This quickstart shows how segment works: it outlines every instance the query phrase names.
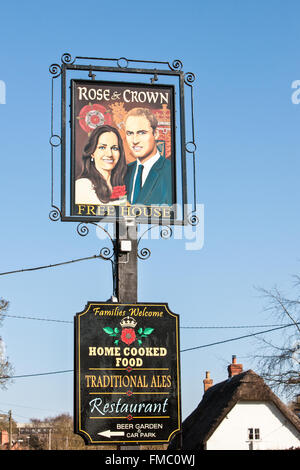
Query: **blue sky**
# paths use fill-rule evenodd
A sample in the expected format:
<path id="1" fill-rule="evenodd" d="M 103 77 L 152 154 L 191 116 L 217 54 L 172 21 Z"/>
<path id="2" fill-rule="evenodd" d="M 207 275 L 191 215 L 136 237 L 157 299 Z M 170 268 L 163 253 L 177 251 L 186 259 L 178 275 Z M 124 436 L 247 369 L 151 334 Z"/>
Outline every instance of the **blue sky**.
<path id="1" fill-rule="evenodd" d="M 145 240 L 144 245 L 151 249 L 153 255 L 146 261 L 139 261 L 139 302 L 168 302 L 172 311 L 180 314 L 181 326 L 221 326 L 264 325 L 276 323 L 264 310 L 264 304 L 254 286 L 269 288 L 276 284 L 287 292 L 291 289 L 293 274 L 299 270 L 299 140 L 300 106 L 292 103 L 292 81 L 300 79 L 299 36 L 299 3 L 295 1 L 186 1 L 178 6 L 172 1 L 144 3 L 138 1 L 88 4 L 76 1 L 29 2 L 1 6 L 0 51 L 0 79 L 6 83 L 6 104 L 0 104 L 0 130 L 1 179 L 0 192 L 1 222 L 1 272 L 56 263 L 96 254 L 110 241 L 100 240 L 92 227 L 88 236 L 80 237 L 76 231 L 76 224 L 50 221 L 50 83 L 49 66 L 67 52 L 74 56 L 109 57 L 165 61 L 182 60 L 184 71 L 195 73 L 194 92 L 198 203 L 203 204 L 205 237 L 203 248 L 197 251 L 187 251 L 184 240 Z M 109 262 L 93 260 L 45 270 L 0 276 L 0 296 L 10 301 L 9 316 L 41 318 L 41 321 L 18 318 L 5 318 L 0 332 L 17 376 L 73 369 L 73 316 L 83 309 L 88 300 L 106 301 L 112 293 L 111 268 Z M 16 378 L 6 391 L 0 390 L 0 411 L 12 410 L 14 419 L 21 422 L 73 411 L 73 373 L 61 373 L 52 375 Z M 202 397 L 204 372 L 209 369 L 215 382 L 224 380 L 233 354 L 244 364 L 244 369 L 255 368 L 251 356 L 257 348 L 256 340 L 252 338 L 181 353 L 182 405 L 184 417 L 192 411 Z M 189 329 L 181 328 L 181 348 L 185 349 L 252 333 L 259 329 Z M 266 339 L 276 339 L 276 334 L 269 334 Z M 62 320 L 66 323 L 44 320 Z"/>

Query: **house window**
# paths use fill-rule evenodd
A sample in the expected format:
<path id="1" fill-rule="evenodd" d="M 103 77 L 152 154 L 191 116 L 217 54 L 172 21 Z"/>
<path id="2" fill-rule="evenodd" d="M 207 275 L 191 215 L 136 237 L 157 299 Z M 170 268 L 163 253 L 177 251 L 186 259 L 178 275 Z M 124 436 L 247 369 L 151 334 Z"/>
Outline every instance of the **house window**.
<path id="1" fill-rule="evenodd" d="M 252 441 L 255 440 L 259 440 L 260 438 L 260 429 L 258 428 L 248 428 L 248 439 Z"/>

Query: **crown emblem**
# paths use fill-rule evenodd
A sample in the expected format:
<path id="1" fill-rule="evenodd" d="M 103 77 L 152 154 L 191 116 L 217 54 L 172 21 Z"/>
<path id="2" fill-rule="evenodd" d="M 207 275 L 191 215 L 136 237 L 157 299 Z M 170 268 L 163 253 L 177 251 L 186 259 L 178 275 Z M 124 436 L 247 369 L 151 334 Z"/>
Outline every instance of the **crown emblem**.
<path id="1" fill-rule="evenodd" d="M 135 327 L 137 324 L 136 320 L 134 318 L 127 316 L 121 320 L 120 324 L 122 328 L 135 328 Z"/>
<path id="2" fill-rule="evenodd" d="M 107 326 L 103 328 L 104 332 L 113 338 L 115 345 L 119 345 L 120 341 L 128 345 L 133 344 L 136 340 L 139 345 L 142 345 L 144 338 L 148 338 L 154 330 L 154 328 L 150 327 L 145 328 L 141 327 L 136 332 L 134 328 L 136 327 L 137 322 L 133 317 L 128 316 L 123 318 L 120 322 L 122 328 L 121 330 L 117 327 Z"/>

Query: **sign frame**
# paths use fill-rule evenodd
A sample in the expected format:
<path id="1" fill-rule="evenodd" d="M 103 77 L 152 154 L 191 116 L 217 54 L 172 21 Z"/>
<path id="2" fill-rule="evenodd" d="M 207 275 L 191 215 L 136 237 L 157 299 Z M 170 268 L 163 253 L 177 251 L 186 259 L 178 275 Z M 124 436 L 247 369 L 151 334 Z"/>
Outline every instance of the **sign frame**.
<path id="1" fill-rule="evenodd" d="M 166 218 L 163 213 L 156 218 L 142 215 L 133 217 L 137 223 L 146 224 L 173 225 L 195 224 L 196 198 L 195 156 L 196 151 L 193 110 L 193 82 L 196 78 L 192 72 L 184 73 L 182 69 L 182 63 L 176 59 L 172 63 L 160 61 L 136 60 L 123 58 L 113 59 L 77 56 L 73 59 L 70 54 L 66 53 L 61 56 L 61 64 L 52 64 L 49 69 L 52 76 L 51 103 L 51 135 L 50 139 L 51 151 L 51 210 L 49 216 L 52 221 L 60 220 L 64 222 L 93 223 L 102 222 L 113 223 L 120 218 L 120 214 L 95 215 L 73 215 L 70 202 L 69 181 L 71 171 L 70 164 L 71 145 L 69 141 L 70 113 L 70 90 L 71 76 L 74 80 L 87 79 L 105 81 L 105 74 L 109 76 L 112 84 L 116 82 L 128 83 L 123 77 L 128 75 L 135 78 L 128 84 L 154 85 L 161 78 L 161 85 L 172 86 L 174 79 L 176 83 L 177 106 L 175 110 L 180 122 L 178 126 L 179 138 L 176 136 L 176 144 L 177 154 L 175 164 L 179 169 L 176 185 L 173 189 L 174 203 L 171 211 Z M 54 177 L 56 171 L 57 161 L 55 157 L 56 150 L 60 150 L 60 193 L 59 202 L 55 202 Z M 60 133 L 55 131 L 56 123 L 55 103 L 57 99 L 56 94 L 60 95 Z M 187 105 L 189 109 L 190 137 L 186 138 L 186 123 L 185 119 Z M 188 182 L 187 159 L 187 154 L 191 154 L 192 164 Z M 187 86 L 190 93 L 190 102 L 188 106 L 185 100 L 185 90 Z M 55 81 L 60 78 L 60 90 L 58 94 L 55 88 Z M 142 64 L 142 67 L 132 67 L 130 63 Z M 121 219 L 129 219 L 121 214 Z M 115 65 L 101 65 L 111 63 Z M 175 133 L 172 138 L 175 142 Z M 140 80 L 135 79 L 140 76 Z M 190 196 L 188 197 L 188 187 Z"/>
<path id="2" fill-rule="evenodd" d="M 71 79 L 71 152 L 71 182 L 70 199 L 71 215 L 78 216 L 82 216 L 81 212 L 81 208 L 85 208 L 88 213 L 92 211 L 98 213 L 100 217 L 104 217 L 108 222 L 125 217 L 135 217 L 138 223 L 147 223 L 150 218 L 156 220 L 163 219 L 174 220 L 176 217 L 176 159 L 175 106 L 174 102 L 175 92 L 175 86 L 162 84 L 158 85 L 154 84 L 96 80 L 78 79 Z M 79 132 L 83 133 L 79 122 L 82 121 L 86 133 L 86 120 L 78 115 L 80 109 L 90 108 L 86 114 L 89 118 L 89 112 L 96 120 L 100 116 L 105 119 L 105 113 L 109 108 L 104 108 L 103 103 L 99 106 L 101 110 L 92 109 L 97 107 L 95 92 L 104 90 L 112 96 L 116 94 L 128 95 L 140 92 L 145 96 L 147 92 L 153 94 L 167 94 L 169 105 L 170 119 L 169 123 L 170 129 L 170 147 L 171 157 L 169 160 L 171 164 L 169 173 L 171 190 L 172 195 L 170 203 L 155 204 L 135 205 L 130 206 L 119 204 L 112 206 L 110 205 L 76 204 L 75 197 L 75 189 L 76 177 L 80 163 L 78 161 L 80 158 L 82 164 L 82 149 L 83 145 L 79 146 L 77 142 Z M 84 94 L 77 91 L 86 88 L 85 94 L 92 90 L 94 99 L 93 103 L 85 98 L 84 102 L 84 106 L 79 103 L 78 95 Z M 123 122 L 117 126 L 113 126 L 121 137 L 124 146 L 126 139 L 120 135 L 120 125 L 124 126 Z M 134 101 L 132 108 L 144 107 L 145 106 Z M 107 99 L 109 106 L 115 106 L 114 100 Z M 149 107 L 149 104 L 146 109 L 152 113 L 155 106 Z M 89 137 L 92 133 L 92 128 L 89 126 Z M 156 212 L 162 215 L 159 217 L 155 217 Z M 88 142 L 88 137 L 86 137 L 84 143 Z M 98 218 L 92 214 L 93 219 Z M 111 215 L 112 210 L 116 215 Z M 160 142 L 166 145 L 166 141 Z M 84 218 L 89 216 L 85 214 Z M 108 111 L 109 116 L 112 114 Z M 111 90 L 119 90 L 115 92 Z M 121 106 L 118 102 L 117 106 Z"/>
<path id="3" fill-rule="evenodd" d="M 83 311 L 76 314 L 74 318 L 74 333 L 75 337 L 74 352 L 74 432 L 82 437 L 87 445 L 134 444 L 168 444 L 174 436 L 181 432 L 182 423 L 181 406 L 179 327 L 179 315 L 171 312 L 167 303 L 127 303 L 93 302 L 89 301 Z M 120 342 L 120 347 L 107 347 L 109 354 L 113 355 L 115 351 L 117 357 L 108 358 L 101 356 L 101 368 L 95 367 L 95 362 L 99 361 L 99 357 L 95 358 L 95 349 L 89 345 L 88 349 L 91 356 L 88 360 L 81 350 L 86 336 L 90 338 L 95 337 L 95 324 L 108 323 L 118 321 L 128 322 L 128 312 L 132 312 L 130 318 L 144 325 L 149 320 L 151 324 L 162 326 L 161 320 L 168 329 L 168 341 L 175 342 L 174 346 L 176 350 L 169 351 L 167 342 L 166 347 L 149 347 L 154 344 L 158 346 L 157 338 L 150 328 L 141 329 L 147 333 L 143 337 L 145 354 L 156 353 L 153 361 L 160 364 L 160 369 L 149 367 L 149 358 L 137 354 L 130 359 L 138 358 L 145 366 L 138 366 L 125 367 L 123 363 L 124 359 L 130 357 L 129 353 L 124 355 L 126 349 L 131 350 L 130 340 L 124 340 Z M 134 411 L 127 416 L 102 417 L 105 408 L 115 407 L 115 415 L 118 402 L 122 403 L 120 410 L 124 407 L 142 407 L 142 416 L 134 415 Z M 146 401 L 150 397 L 156 397 L 152 404 L 168 414 L 164 416 L 149 416 L 146 411 L 151 403 Z M 118 381 L 123 384 L 112 387 L 112 392 L 92 391 L 104 386 L 104 379 L 112 381 Z M 96 400 L 105 401 L 105 406 L 101 404 L 100 416 L 93 414 L 93 409 L 91 403 Z M 131 378 L 140 385 L 133 386 L 129 395 L 126 391 L 125 378 L 127 382 L 131 373 L 136 375 Z M 103 337 L 108 338 L 108 344 L 113 344 L 109 335 L 114 336 L 106 327 L 102 333 Z M 141 433 L 141 429 L 152 427 L 158 432 Z M 95 437 L 95 423 L 99 424 L 101 433 L 97 432 L 101 437 Z M 95 384 L 96 376 L 84 375 L 88 369 L 88 374 L 99 374 L 96 388 Z M 118 362 L 122 367 L 111 367 L 113 361 Z M 102 355 L 105 348 L 103 343 L 102 347 L 97 346 Z M 122 334 L 128 333 L 129 329 L 122 327 Z M 138 334 L 138 330 L 133 344 L 137 345 Z M 117 354 L 117 349 L 122 350 L 123 354 Z M 163 330 L 159 329 L 159 334 L 163 336 Z M 122 433 L 117 430 L 131 430 Z M 151 389 L 144 392 L 143 387 Z M 135 405 L 131 404 L 132 400 L 136 400 Z M 141 338 L 139 344 L 143 350 Z M 159 375 L 166 374 L 168 369 L 170 375 Z M 88 413 L 87 404 L 91 407 Z M 152 386 L 154 378 L 156 385 Z M 107 362 L 111 366 L 106 368 Z M 113 376 L 106 376 L 109 372 Z M 102 385 L 99 386 L 99 377 Z"/>

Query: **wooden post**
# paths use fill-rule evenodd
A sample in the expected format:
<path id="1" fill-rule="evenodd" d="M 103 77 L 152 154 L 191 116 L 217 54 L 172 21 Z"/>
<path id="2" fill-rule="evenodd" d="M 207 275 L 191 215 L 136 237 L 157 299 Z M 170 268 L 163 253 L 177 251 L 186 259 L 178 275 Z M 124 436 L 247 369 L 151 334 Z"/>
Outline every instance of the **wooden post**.
<path id="1" fill-rule="evenodd" d="M 137 292 L 137 228 L 135 219 L 129 219 L 127 220 L 117 220 L 115 228 L 115 272 L 116 292 L 118 303 L 126 303 L 133 304 L 137 302 L 138 293 Z M 126 450 L 126 445 L 119 444 L 117 446 L 117 450 Z M 133 446 L 138 450 L 139 446 Z"/>
<path id="2" fill-rule="evenodd" d="M 127 220 L 116 220 L 115 237 L 115 265 L 116 287 L 116 294 L 119 303 L 136 303 L 138 295 L 137 290 L 137 227 L 134 219 Z"/>
<path id="3" fill-rule="evenodd" d="M 10 451 L 12 447 L 12 414 L 11 409 L 8 414 L 9 418 L 9 440 L 8 447 Z"/>
<path id="4" fill-rule="evenodd" d="M 48 450 L 51 450 L 51 444 L 52 446 L 51 437 L 51 433 L 52 429 L 50 427 L 48 430 Z"/>

